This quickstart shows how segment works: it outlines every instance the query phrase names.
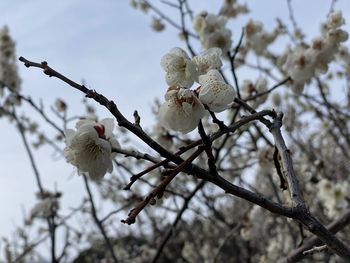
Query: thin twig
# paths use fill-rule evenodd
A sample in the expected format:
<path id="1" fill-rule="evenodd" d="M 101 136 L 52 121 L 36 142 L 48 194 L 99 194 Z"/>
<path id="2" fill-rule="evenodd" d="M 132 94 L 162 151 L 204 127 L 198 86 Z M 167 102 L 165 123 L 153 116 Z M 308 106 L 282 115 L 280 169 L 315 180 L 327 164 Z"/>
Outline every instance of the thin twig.
<path id="1" fill-rule="evenodd" d="M 165 189 L 169 184 L 175 177 L 177 174 L 184 170 L 187 165 L 191 164 L 193 160 L 197 158 L 203 151 L 203 147 L 199 147 L 191 156 L 173 170 L 171 174 L 165 177 L 161 183 L 148 194 L 148 195 L 138 206 L 131 210 L 129 214 L 127 219 L 120 221 L 123 223 L 130 225 L 136 222 L 136 218 L 138 215 L 154 198 L 158 196 L 162 196 L 163 193 Z"/>
<path id="2" fill-rule="evenodd" d="M 159 245 L 155 256 L 152 261 L 152 263 L 156 263 L 159 259 L 167 243 L 170 239 L 178 223 L 179 223 L 191 200 L 200 189 L 205 185 L 205 181 L 201 181 L 191 193 L 186 197 L 182 206 L 171 226 L 169 228 L 167 232 Z"/>
<path id="3" fill-rule="evenodd" d="M 88 180 L 85 175 L 82 175 L 84 182 L 85 188 L 88 194 L 89 200 L 91 207 L 92 216 L 96 225 L 100 231 L 103 237 L 108 249 L 110 253 L 114 263 L 118 263 L 118 260 L 115 254 L 113 246 L 104 228 L 103 223 L 98 217 L 95 205 L 93 198 L 92 193 L 89 186 Z"/>
<path id="4" fill-rule="evenodd" d="M 242 29 L 241 35 L 238 43 L 233 54 L 231 55 L 230 51 L 227 52 L 227 55 L 229 59 L 231 70 L 234 80 L 235 84 L 236 92 L 239 99 L 241 98 L 240 92 L 237 75 L 236 74 L 235 67 L 234 65 L 235 59 L 239 51 L 239 49 L 243 41 L 244 35 L 244 30 Z"/>
<path id="5" fill-rule="evenodd" d="M 16 115 L 15 110 L 11 113 L 15 120 L 20 134 L 24 145 L 32 167 L 40 193 L 43 195 L 44 191 L 41 180 L 39 172 L 31 150 L 26 137 L 24 128 L 23 127 Z M 59 262 L 57 258 L 56 257 L 56 244 L 55 246 L 56 238 L 55 234 L 56 230 L 56 224 L 54 220 L 55 218 L 55 214 L 52 214 L 46 218 L 49 230 L 51 243 L 51 260 L 53 263 L 57 263 Z"/>

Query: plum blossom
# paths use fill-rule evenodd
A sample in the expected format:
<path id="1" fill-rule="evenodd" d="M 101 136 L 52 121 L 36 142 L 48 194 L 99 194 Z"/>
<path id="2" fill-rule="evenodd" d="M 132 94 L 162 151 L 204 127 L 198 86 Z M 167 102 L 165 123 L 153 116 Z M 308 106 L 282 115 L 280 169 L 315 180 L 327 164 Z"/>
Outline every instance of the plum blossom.
<path id="1" fill-rule="evenodd" d="M 191 60 L 185 51 L 178 47 L 176 47 L 172 49 L 171 48 L 170 52 L 163 56 L 161 60 L 161 64 L 162 68 L 166 71 L 166 81 L 169 86 L 179 86 L 189 88 L 191 87 L 198 76 L 196 65 Z"/>
<path id="2" fill-rule="evenodd" d="M 222 66 L 221 56 L 222 52 L 221 49 L 217 48 L 210 48 L 204 52 L 200 55 L 196 56 L 193 57 L 192 61 L 196 64 L 198 71 L 199 75 L 201 75 L 206 74 L 209 70 L 214 69 L 215 69 L 219 70 Z"/>
<path id="3" fill-rule="evenodd" d="M 281 28 L 278 27 L 273 31 L 269 33 L 264 30 L 263 27 L 262 23 L 250 19 L 244 28 L 247 46 L 253 50 L 257 55 L 264 55 L 268 46 L 269 45 L 282 33 Z"/>
<path id="4" fill-rule="evenodd" d="M 58 112 L 65 112 L 67 109 L 67 104 L 61 99 L 57 98 L 55 102 L 55 107 Z"/>
<path id="5" fill-rule="evenodd" d="M 333 217 L 339 215 L 342 211 L 348 207 L 348 202 L 346 201 L 346 197 L 349 191 L 349 184 L 345 181 L 342 183 L 335 183 L 330 181 L 326 179 L 323 179 L 318 182 L 317 186 L 318 190 L 317 195 L 324 205 L 326 209 L 327 214 L 329 217 Z"/>
<path id="6" fill-rule="evenodd" d="M 267 79 L 263 77 L 259 77 L 254 83 L 250 80 L 244 80 L 242 87 L 242 94 L 245 99 L 253 96 L 260 95 L 249 101 L 249 103 L 253 108 L 257 108 L 258 107 L 266 101 L 268 97 L 268 93 L 264 93 L 268 90 L 268 84 Z"/>
<path id="7" fill-rule="evenodd" d="M 245 14 L 249 12 L 249 10 L 246 4 L 240 5 L 242 4 L 237 3 L 237 1 L 235 0 L 225 0 L 223 5 L 220 10 L 220 15 L 225 15 L 223 16 L 234 18 L 238 16 L 240 14 Z"/>
<path id="8" fill-rule="evenodd" d="M 39 200 L 31 210 L 28 218 L 27 218 L 25 223 L 28 225 L 32 224 L 33 220 L 36 218 L 44 219 L 56 214 L 59 210 L 60 206 L 59 200 L 62 195 L 62 193 L 58 192 L 54 193 L 47 191 L 43 191 L 42 193 L 38 193 L 37 196 Z"/>
<path id="9" fill-rule="evenodd" d="M 15 43 L 10 36 L 8 26 L 3 26 L 5 27 L 0 28 L 0 97 L 4 97 L 4 89 L 7 88 L 11 92 L 10 95 L 14 92 L 19 92 L 20 88 L 21 80 L 18 74 L 18 70 L 16 62 L 17 58 L 15 52 Z M 17 105 L 21 104 L 13 103 L 12 104 L 12 100 L 9 104 L 10 106 Z"/>
<path id="10" fill-rule="evenodd" d="M 195 129 L 199 123 L 200 119 L 205 115 L 205 109 L 201 102 L 199 101 L 194 92 L 188 89 L 177 87 L 169 87 L 169 88 L 165 96 L 165 102 L 160 106 L 159 113 L 159 120 L 162 126 L 169 129 L 182 132 L 187 133 Z"/>
<path id="11" fill-rule="evenodd" d="M 235 96 L 235 92 L 232 86 L 225 83 L 223 78 L 219 71 L 212 69 L 207 74 L 199 76 L 199 82 L 201 86 L 199 93 L 199 99 L 203 104 L 207 105 L 210 110 L 216 112 L 220 112 L 230 107 L 231 103 L 232 103 Z"/>
<path id="12" fill-rule="evenodd" d="M 208 12 L 202 12 L 195 16 L 193 20 L 193 26 L 195 30 L 199 35 L 201 43 L 204 49 L 207 49 L 215 47 L 220 48 L 224 55 L 229 50 L 232 44 L 231 35 L 232 37 L 232 32 L 228 29 L 225 26 L 227 22 L 227 18 L 224 16 L 218 16 L 211 14 L 206 13 Z"/>
<path id="13" fill-rule="evenodd" d="M 115 156 L 111 149 L 120 147 L 119 144 L 112 134 L 114 126 L 113 119 L 109 119 L 107 118 L 97 122 L 87 119 L 79 121 L 76 125 L 77 130 L 68 129 L 65 131 L 66 139 L 66 146 L 64 150 L 64 155 L 67 161 L 77 167 L 79 172 L 83 172 L 88 173 L 91 179 L 96 180 L 101 179 L 107 172 L 111 173 L 113 170 L 113 166 L 112 161 Z"/>
<path id="14" fill-rule="evenodd" d="M 293 91 L 299 94 L 303 91 L 304 84 L 310 82 L 311 78 L 315 75 L 327 72 L 329 63 L 333 60 L 335 55 L 340 50 L 340 44 L 348 39 L 348 33 L 338 27 L 346 23 L 340 12 L 332 12 L 327 21 L 323 26 L 321 30 L 323 36 L 313 39 L 310 45 L 301 45 L 290 51 L 285 59 L 285 63 L 282 67 L 293 80 Z"/>
<path id="15" fill-rule="evenodd" d="M 345 24 L 345 20 L 342 15 L 342 12 L 340 11 L 336 11 L 332 13 L 331 13 L 328 18 L 327 21 L 327 25 L 329 28 L 336 29 Z"/>
<path id="16" fill-rule="evenodd" d="M 151 28 L 156 32 L 160 32 L 164 30 L 165 29 L 165 25 L 162 21 L 162 20 L 155 17 L 152 18 Z"/>

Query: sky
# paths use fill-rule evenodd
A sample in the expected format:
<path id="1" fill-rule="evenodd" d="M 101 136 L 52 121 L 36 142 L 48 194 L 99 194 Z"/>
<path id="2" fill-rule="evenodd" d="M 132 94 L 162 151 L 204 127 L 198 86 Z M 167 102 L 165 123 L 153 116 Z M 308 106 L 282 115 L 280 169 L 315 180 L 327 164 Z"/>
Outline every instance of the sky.
<path id="1" fill-rule="evenodd" d="M 148 128 L 155 120 L 150 110 L 155 98 L 162 98 L 167 87 L 164 78 L 164 74 L 159 63 L 162 56 L 175 46 L 184 47 L 184 43 L 179 40 L 176 30 L 168 26 L 166 32 L 154 33 L 150 28 L 152 14 L 145 14 L 131 8 L 128 0 L 102 0 L 98 1 L 88 0 L 62 0 L 58 1 L 36 0 L 29 1 L 15 0 L 0 0 L 1 19 L 0 26 L 7 24 L 16 43 L 17 55 L 35 61 L 47 61 L 49 65 L 78 82 L 85 81 L 88 86 L 114 100 L 120 109 L 130 120 L 135 109 L 139 111 L 143 125 Z M 19 135 L 15 128 L 5 120 L 0 119 L 1 134 L 0 139 L 1 150 L 0 155 L 0 206 L 3 212 L 0 218 L 0 236 L 9 236 L 15 225 L 21 224 L 23 206 L 28 211 L 35 203 L 34 194 L 37 190 L 30 164 Z M 52 160 L 52 149 L 45 147 L 34 153 L 44 184 L 53 189 L 55 185 L 64 192 L 62 207 L 73 207 L 78 205 L 84 193 L 82 181 L 74 172 L 73 168 L 63 160 Z M 22 92 L 31 96 L 37 101 L 41 98 L 49 113 L 49 108 L 58 96 L 68 102 L 70 112 L 76 114 L 82 113 L 81 99 L 83 95 L 56 79 L 50 79 L 37 69 L 28 69 L 19 63 L 19 70 L 22 81 Z M 246 1 L 253 12 L 249 15 L 241 17 L 230 24 L 235 44 L 239 38 L 242 26 L 251 16 L 263 22 L 266 28 L 273 28 L 277 16 L 285 18 L 289 26 L 286 1 L 278 0 Z M 297 22 L 312 36 L 317 36 L 320 22 L 324 20 L 332 1 L 322 0 L 293 0 L 293 5 Z M 221 1 L 201 0 L 190 0 L 195 11 L 208 10 L 216 14 Z M 336 10 L 342 10 L 346 18 L 350 22 L 350 0 L 337 0 Z M 101 117 L 111 117 L 106 110 L 99 110 Z M 174 16 L 176 12 L 168 7 L 164 7 Z M 33 120 L 39 120 L 38 116 L 33 116 Z M 345 28 L 350 32 L 348 24 Z"/>

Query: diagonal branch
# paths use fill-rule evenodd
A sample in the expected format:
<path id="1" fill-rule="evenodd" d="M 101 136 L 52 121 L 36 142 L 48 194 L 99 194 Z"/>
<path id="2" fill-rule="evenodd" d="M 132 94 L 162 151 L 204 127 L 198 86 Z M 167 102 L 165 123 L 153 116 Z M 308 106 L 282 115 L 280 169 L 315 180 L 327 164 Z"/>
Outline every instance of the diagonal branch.
<path id="1" fill-rule="evenodd" d="M 305 255 L 302 253 L 312 248 L 313 247 L 322 245 L 324 243 L 316 236 L 314 236 L 305 241 L 304 241 L 303 245 L 297 248 L 290 252 L 287 258 L 288 263 L 289 262 L 297 262 L 303 259 Z M 343 216 L 338 219 L 327 225 L 327 229 L 334 234 L 335 234 L 340 231 L 345 227 L 350 224 L 350 210 L 348 210 Z"/>
<path id="2" fill-rule="evenodd" d="M 199 147 L 191 156 L 173 170 L 171 174 L 165 177 L 161 183 L 149 193 L 147 197 L 135 208 L 131 210 L 129 214 L 127 219 L 120 221 L 123 223 L 130 225 L 134 223 L 135 223 L 137 215 L 156 197 L 162 195 L 165 189 L 175 177 L 177 174 L 184 170 L 186 166 L 190 164 L 194 160 L 204 151 L 204 147 Z"/>

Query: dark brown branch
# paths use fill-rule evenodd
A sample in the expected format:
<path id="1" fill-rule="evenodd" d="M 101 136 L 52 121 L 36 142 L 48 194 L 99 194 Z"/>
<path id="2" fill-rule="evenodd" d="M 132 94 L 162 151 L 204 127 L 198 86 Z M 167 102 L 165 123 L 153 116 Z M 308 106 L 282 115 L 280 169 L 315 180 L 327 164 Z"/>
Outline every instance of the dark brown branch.
<path id="1" fill-rule="evenodd" d="M 212 143 L 207 135 L 205 131 L 201 119 L 198 126 L 198 131 L 203 142 L 206 154 L 208 158 L 208 165 L 210 173 L 213 176 L 218 176 L 217 167 L 216 169 L 215 159 L 212 152 Z"/>
<path id="2" fill-rule="evenodd" d="M 212 177 L 208 172 L 193 164 L 187 163 L 180 157 L 170 152 L 164 148 L 147 135 L 144 131 L 127 120 L 120 112 L 114 102 L 92 90 L 87 89 L 84 85 L 80 85 L 57 72 L 48 66 L 46 62 L 41 63 L 41 64 L 29 61 L 21 57 L 20 60 L 28 67 L 32 66 L 42 68 L 45 74 L 59 78 L 70 85 L 86 94 L 86 96 L 92 98 L 108 109 L 117 120 L 119 125 L 124 127 L 133 133 L 163 157 L 177 164 L 181 167 L 181 171 L 211 182 L 221 188 L 226 192 L 239 197 L 256 204 L 274 213 L 295 219 L 300 222 L 321 239 L 332 250 L 342 257 L 350 258 L 350 250 L 338 239 L 331 233 L 319 222 L 314 218 L 306 208 L 301 196 L 288 151 L 281 136 L 279 129 L 272 127 L 271 131 L 275 138 L 275 143 L 281 155 L 283 168 L 287 173 L 286 175 L 289 188 L 293 202 L 296 206 L 292 208 L 284 206 L 267 199 L 262 196 L 235 185 L 229 182 L 220 176 Z M 242 100 L 236 98 L 234 101 L 249 111 L 252 115 L 245 118 L 235 123 L 227 133 L 235 131 L 239 127 L 250 121 L 257 119 L 264 123 L 269 128 L 271 128 L 271 122 L 262 116 L 269 115 L 276 119 L 276 114 L 272 111 L 267 111 L 258 113 Z M 132 222 L 132 218 L 136 216 L 151 199 L 151 197 L 148 201 L 135 210 L 130 213 L 130 223 Z M 224 132 L 220 131 L 209 138 L 214 140 L 226 133 Z M 168 184 L 165 178 L 163 186 L 162 182 L 158 187 L 162 188 Z M 278 121 L 273 124 L 280 127 Z M 171 182 L 173 176 L 168 176 Z"/>
<path id="3" fill-rule="evenodd" d="M 30 97 L 26 97 L 18 93 L 14 93 L 18 96 L 23 100 L 25 101 L 33 107 L 35 111 L 36 111 L 42 116 L 45 121 L 49 124 L 58 132 L 63 136 L 64 136 L 64 133 L 62 129 L 47 116 L 42 107 L 39 107 Z"/>
<path id="4" fill-rule="evenodd" d="M 286 146 L 280 130 L 282 123 L 283 114 L 279 113 L 270 127 L 270 131 L 274 138 L 275 144 L 281 159 L 282 174 L 286 181 L 287 181 L 291 199 L 293 202 L 294 206 L 304 206 L 305 204 L 301 192 L 298 180 L 295 174 L 292 161 L 289 150 Z"/>
<path id="5" fill-rule="evenodd" d="M 285 179 L 284 178 L 281 167 L 280 160 L 280 155 L 279 155 L 277 147 L 275 147 L 275 150 L 273 156 L 274 164 L 278 175 L 280 180 L 280 188 L 283 190 L 287 190 L 287 183 Z"/>
<path id="6" fill-rule="evenodd" d="M 308 250 L 315 246 L 319 246 L 323 244 L 325 244 L 316 236 L 314 236 L 303 242 L 303 245 L 297 248 L 290 253 L 287 258 L 288 262 L 297 262 L 303 259 L 305 255 L 304 256 L 303 252 Z M 350 210 L 348 210 L 343 216 L 338 219 L 327 225 L 327 229 L 334 234 L 335 234 L 340 231 L 345 227 L 350 224 Z"/>
<path id="7" fill-rule="evenodd" d="M 132 185 L 140 178 L 144 175 L 159 167 L 164 165 L 168 163 L 170 161 L 166 159 L 164 160 L 159 162 L 149 167 L 142 171 L 137 174 L 131 176 L 130 181 L 124 188 L 124 190 L 130 190 Z"/>
<path id="8" fill-rule="evenodd" d="M 286 146 L 280 130 L 282 123 L 283 113 L 278 113 L 271 127 L 270 126 L 270 131 L 274 138 L 276 146 L 278 150 L 281 157 L 282 171 L 285 178 L 288 184 L 288 188 L 290 195 L 292 201 L 295 208 L 296 208 L 296 212 L 293 218 L 296 219 L 309 229 L 308 230 L 318 236 L 327 246 L 341 257 L 350 259 L 350 249 L 321 224 L 316 218 L 311 215 L 305 204 L 300 188 L 299 183 L 294 171 L 293 164 L 290 154 L 290 152 Z"/>
<path id="9" fill-rule="evenodd" d="M 173 170 L 171 174 L 166 176 L 160 184 L 150 192 L 146 198 L 136 207 L 130 211 L 130 212 L 127 219 L 120 221 L 123 223 L 130 225 L 134 223 L 135 223 L 137 215 L 156 197 L 158 196 L 162 196 L 165 189 L 175 177 L 176 175 L 185 169 L 187 165 L 191 164 L 191 162 L 197 158 L 203 151 L 203 147 L 201 147 L 198 149 L 187 159 Z"/>

